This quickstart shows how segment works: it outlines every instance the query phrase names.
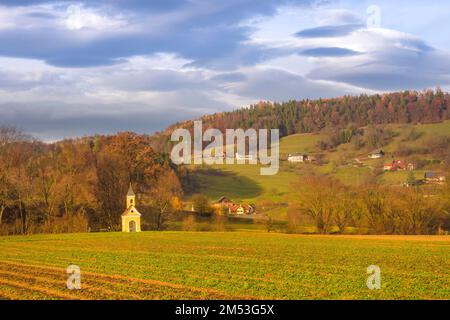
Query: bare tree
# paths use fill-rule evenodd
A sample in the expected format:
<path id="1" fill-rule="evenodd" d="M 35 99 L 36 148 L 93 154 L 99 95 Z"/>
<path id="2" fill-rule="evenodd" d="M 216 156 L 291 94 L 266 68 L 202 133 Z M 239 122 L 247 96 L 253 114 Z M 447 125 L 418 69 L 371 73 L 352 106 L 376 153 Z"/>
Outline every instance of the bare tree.
<path id="1" fill-rule="evenodd" d="M 176 208 L 177 199 L 182 196 L 182 189 L 178 178 L 174 172 L 169 172 L 165 175 L 160 177 L 154 186 L 145 196 L 147 198 L 147 202 L 154 208 L 155 212 L 155 226 L 156 230 L 162 230 L 164 227 L 164 225 L 167 221 Z"/>
<path id="2" fill-rule="evenodd" d="M 300 212 L 311 218 L 314 222 L 319 233 L 325 234 L 330 232 L 330 230 L 333 224 L 334 215 L 336 210 L 337 196 L 334 191 L 336 187 L 336 182 L 325 177 L 309 176 L 296 185 L 298 202 Z"/>

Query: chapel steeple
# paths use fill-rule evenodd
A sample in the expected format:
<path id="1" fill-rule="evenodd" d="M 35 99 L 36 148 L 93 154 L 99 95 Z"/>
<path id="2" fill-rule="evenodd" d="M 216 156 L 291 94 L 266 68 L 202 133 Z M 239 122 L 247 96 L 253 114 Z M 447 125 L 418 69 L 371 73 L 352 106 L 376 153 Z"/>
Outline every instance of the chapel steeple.
<path id="1" fill-rule="evenodd" d="M 133 191 L 131 183 L 130 182 L 129 188 L 127 193 L 126 198 L 127 203 L 126 208 L 129 208 L 130 206 L 134 206 L 136 205 L 135 200 L 135 196 L 136 198 L 134 191 Z"/>

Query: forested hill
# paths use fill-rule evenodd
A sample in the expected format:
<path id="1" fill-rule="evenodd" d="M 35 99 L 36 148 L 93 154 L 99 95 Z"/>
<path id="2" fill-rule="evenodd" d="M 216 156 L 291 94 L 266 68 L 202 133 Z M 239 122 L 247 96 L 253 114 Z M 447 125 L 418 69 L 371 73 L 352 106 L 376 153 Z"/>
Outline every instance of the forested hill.
<path id="1" fill-rule="evenodd" d="M 327 127 L 342 128 L 351 125 L 358 127 L 381 124 L 396 123 L 428 123 L 439 122 L 450 118 L 450 95 L 438 89 L 420 92 L 414 91 L 407 91 L 378 95 L 347 96 L 329 99 L 291 101 L 282 103 L 262 102 L 252 106 L 229 112 L 218 113 L 202 117 L 204 128 L 214 127 L 223 131 L 227 128 L 253 128 L 257 129 L 266 128 L 279 128 L 281 137 L 297 133 L 306 133 L 319 131 Z M 176 128 L 183 127 L 188 128 L 192 127 L 192 120 L 171 126 L 162 134 L 166 135 Z"/>

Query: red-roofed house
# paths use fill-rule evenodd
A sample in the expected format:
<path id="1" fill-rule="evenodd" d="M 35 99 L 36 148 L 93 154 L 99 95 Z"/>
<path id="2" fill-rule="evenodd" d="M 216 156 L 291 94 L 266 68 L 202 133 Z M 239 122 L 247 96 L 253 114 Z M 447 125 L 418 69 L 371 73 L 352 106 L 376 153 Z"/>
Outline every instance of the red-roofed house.
<path id="1" fill-rule="evenodd" d="M 406 163 L 405 161 L 401 160 L 394 160 L 393 162 L 389 164 L 385 164 L 383 168 L 384 168 L 384 171 L 395 171 L 414 170 L 414 165 L 411 163 Z"/>

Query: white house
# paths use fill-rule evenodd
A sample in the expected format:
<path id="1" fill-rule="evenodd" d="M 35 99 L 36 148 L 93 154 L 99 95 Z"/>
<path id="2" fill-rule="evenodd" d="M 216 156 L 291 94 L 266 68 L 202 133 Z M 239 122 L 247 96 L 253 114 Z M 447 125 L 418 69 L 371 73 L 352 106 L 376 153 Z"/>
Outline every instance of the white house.
<path id="1" fill-rule="evenodd" d="M 289 154 L 288 159 L 289 162 L 294 163 L 301 163 L 305 161 L 306 155 L 300 154 Z"/>
<path id="2" fill-rule="evenodd" d="M 238 153 L 236 153 L 236 160 L 254 160 L 255 156 L 251 154 L 247 155 L 242 155 Z"/>
<path id="3" fill-rule="evenodd" d="M 385 154 L 383 151 L 384 150 L 378 150 L 380 151 L 376 151 L 369 153 L 368 157 L 371 159 L 376 159 L 383 158 Z"/>

